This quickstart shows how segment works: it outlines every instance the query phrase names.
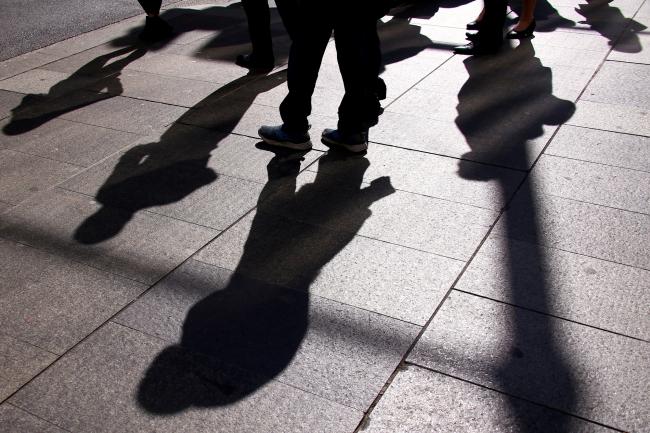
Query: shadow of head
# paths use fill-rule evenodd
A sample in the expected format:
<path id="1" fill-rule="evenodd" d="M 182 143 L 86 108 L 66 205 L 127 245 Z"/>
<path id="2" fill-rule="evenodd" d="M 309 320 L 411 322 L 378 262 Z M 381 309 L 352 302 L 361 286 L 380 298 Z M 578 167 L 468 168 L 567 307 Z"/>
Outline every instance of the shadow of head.
<path id="1" fill-rule="evenodd" d="M 464 61 L 469 77 L 458 94 L 456 125 L 466 139 L 471 151 L 465 154 L 459 165 L 460 177 L 477 180 L 488 180 L 495 172 L 487 167 L 469 163 L 468 161 L 481 161 L 525 169 L 529 167 L 527 146 L 530 141 L 543 136 L 545 125 L 555 126 L 565 122 L 575 113 L 575 106 L 572 102 L 558 98 L 553 95 L 552 71 L 537 58 L 531 40 L 524 40 L 516 47 L 492 57 L 474 57 Z"/>

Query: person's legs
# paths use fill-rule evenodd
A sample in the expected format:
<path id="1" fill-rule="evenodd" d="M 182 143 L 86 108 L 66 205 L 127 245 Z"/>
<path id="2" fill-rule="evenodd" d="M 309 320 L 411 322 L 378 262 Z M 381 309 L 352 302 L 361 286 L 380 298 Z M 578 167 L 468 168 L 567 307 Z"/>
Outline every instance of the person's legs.
<path id="1" fill-rule="evenodd" d="M 537 0 L 523 0 L 523 5 L 522 10 L 517 23 L 513 29 L 516 32 L 521 32 L 529 28 L 535 20 L 534 19 L 535 5 L 536 7 Z"/>
<path id="2" fill-rule="evenodd" d="M 149 16 L 158 16 L 159 14 L 162 3 L 162 0 L 137 0 L 145 12 Z"/>
<path id="3" fill-rule="evenodd" d="M 242 0 L 242 5 L 246 14 L 248 25 L 248 29 L 252 46 L 252 52 L 247 55 L 242 55 L 238 57 L 236 63 L 241 66 L 254 70 L 266 71 L 271 70 L 274 66 L 274 59 L 270 26 L 270 11 L 267 0 Z"/>
<path id="4" fill-rule="evenodd" d="M 308 117 L 311 113 L 311 99 L 317 79 L 323 55 L 332 31 L 332 27 L 326 18 L 310 14 L 301 15 L 301 22 L 294 27 L 295 32 L 291 47 L 288 65 L 287 77 L 288 93 L 280 107 L 280 113 L 286 130 L 302 132 L 306 132 L 309 128 Z"/>
<path id="5" fill-rule="evenodd" d="M 480 55 L 481 54 L 493 54 L 498 51 L 503 42 L 503 28 L 505 23 L 507 8 L 507 0 L 485 0 L 484 13 L 482 18 L 478 24 L 478 34 L 468 35 L 471 43 L 461 46 L 455 47 L 454 52 L 458 54 Z"/>

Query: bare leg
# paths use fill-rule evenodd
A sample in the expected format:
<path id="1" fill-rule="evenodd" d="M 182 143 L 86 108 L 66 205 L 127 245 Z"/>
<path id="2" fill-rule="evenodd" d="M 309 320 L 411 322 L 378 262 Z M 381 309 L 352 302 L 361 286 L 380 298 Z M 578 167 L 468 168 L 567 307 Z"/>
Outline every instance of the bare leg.
<path id="1" fill-rule="evenodd" d="M 527 29 L 531 24 L 534 20 L 534 16 L 535 8 L 537 0 L 523 0 L 523 5 L 521 14 L 515 27 L 514 28 L 515 31 L 521 31 Z"/>

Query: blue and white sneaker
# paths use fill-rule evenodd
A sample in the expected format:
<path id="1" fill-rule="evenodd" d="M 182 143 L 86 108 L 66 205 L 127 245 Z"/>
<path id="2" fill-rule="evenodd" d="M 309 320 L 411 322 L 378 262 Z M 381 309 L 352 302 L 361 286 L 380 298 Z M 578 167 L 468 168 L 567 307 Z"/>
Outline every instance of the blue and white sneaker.
<path id="1" fill-rule="evenodd" d="M 261 139 L 269 145 L 282 147 L 297 150 L 310 150 L 312 146 L 308 132 L 300 133 L 290 132 L 285 130 L 282 125 L 277 126 L 263 126 L 259 128 L 258 133 Z"/>

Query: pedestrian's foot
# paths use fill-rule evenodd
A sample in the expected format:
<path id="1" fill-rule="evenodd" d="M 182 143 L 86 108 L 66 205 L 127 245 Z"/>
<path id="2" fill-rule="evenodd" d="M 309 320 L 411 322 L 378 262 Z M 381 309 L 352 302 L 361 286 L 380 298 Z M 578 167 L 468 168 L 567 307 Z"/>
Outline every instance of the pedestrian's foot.
<path id="1" fill-rule="evenodd" d="M 489 44 L 481 43 L 478 37 L 472 37 L 470 42 L 467 44 L 455 47 L 453 51 L 457 54 L 470 55 L 486 55 L 495 54 L 500 50 L 500 46 L 496 44 Z"/>
<path id="2" fill-rule="evenodd" d="M 161 18 L 158 16 L 147 16 L 144 29 L 142 31 L 139 36 L 140 39 L 147 42 L 155 42 L 164 40 L 170 38 L 173 34 L 173 30 L 171 26 Z"/>
<path id="3" fill-rule="evenodd" d="M 258 133 L 261 139 L 266 143 L 273 146 L 277 146 L 297 150 L 310 150 L 312 146 L 308 132 L 296 132 L 288 131 L 281 125 L 277 126 L 263 126 L 259 128 Z"/>
<path id="4" fill-rule="evenodd" d="M 249 69 L 250 73 L 257 74 L 268 73 L 273 69 L 275 65 L 273 56 L 261 58 L 252 54 L 242 54 L 237 57 L 235 63 L 239 66 Z"/>
<path id="5" fill-rule="evenodd" d="M 337 129 L 325 129 L 322 134 L 321 140 L 325 145 L 337 147 L 341 148 L 353 153 L 358 153 L 365 152 L 368 147 L 368 131 L 352 133 L 343 132 Z"/>

